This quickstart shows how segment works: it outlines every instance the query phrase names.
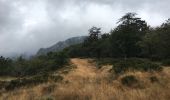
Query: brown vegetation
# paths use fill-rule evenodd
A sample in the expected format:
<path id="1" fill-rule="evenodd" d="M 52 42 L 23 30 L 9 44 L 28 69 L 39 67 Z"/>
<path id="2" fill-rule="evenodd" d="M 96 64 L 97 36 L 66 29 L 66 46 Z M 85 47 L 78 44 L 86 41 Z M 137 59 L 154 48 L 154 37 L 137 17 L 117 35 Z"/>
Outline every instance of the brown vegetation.
<path id="1" fill-rule="evenodd" d="M 125 74 L 117 76 L 112 73 L 108 71 L 113 67 L 108 65 L 103 67 L 99 69 L 97 69 L 95 63 L 90 59 L 79 59 L 75 58 L 77 59 L 73 59 L 70 61 L 78 67 L 71 71 L 67 74 L 63 74 L 64 79 L 63 81 L 58 83 L 52 82 L 45 83 L 34 87 L 23 87 L 10 92 L 5 92 L 1 95 L 0 99 L 3 100 L 169 100 L 170 96 L 170 69 L 169 67 L 163 68 L 165 69 L 161 72 L 152 72 L 154 73 L 136 71 L 134 72 L 126 72 Z M 122 78 L 129 75 L 131 75 L 135 76 L 138 81 L 137 86 L 138 87 L 129 87 L 122 84 L 121 81 Z"/>

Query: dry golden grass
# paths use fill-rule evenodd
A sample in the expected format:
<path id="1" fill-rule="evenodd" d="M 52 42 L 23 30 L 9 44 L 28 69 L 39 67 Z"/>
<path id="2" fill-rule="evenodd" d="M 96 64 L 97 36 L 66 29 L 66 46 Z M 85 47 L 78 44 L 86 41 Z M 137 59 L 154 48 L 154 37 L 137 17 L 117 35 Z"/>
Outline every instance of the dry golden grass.
<path id="1" fill-rule="evenodd" d="M 0 98 L 2 100 L 170 100 L 170 68 L 166 67 L 163 72 L 158 73 L 136 72 L 129 72 L 114 79 L 113 75 L 108 72 L 110 70 L 111 66 L 105 66 L 100 69 L 96 68 L 94 63 L 93 63 L 87 59 L 71 59 L 72 63 L 76 65 L 78 67 L 64 76 L 64 80 L 63 81 L 59 83 L 55 83 L 51 82 L 37 86 L 28 88 L 23 88 L 2 94 Z M 130 88 L 122 85 L 120 80 L 123 77 L 128 75 L 133 75 L 137 77 L 140 81 L 140 82 L 143 87 L 141 88 Z M 159 80 L 158 82 L 152 83 L 150 81 L 150 77 L 152 76 L 156 76 Z"/>

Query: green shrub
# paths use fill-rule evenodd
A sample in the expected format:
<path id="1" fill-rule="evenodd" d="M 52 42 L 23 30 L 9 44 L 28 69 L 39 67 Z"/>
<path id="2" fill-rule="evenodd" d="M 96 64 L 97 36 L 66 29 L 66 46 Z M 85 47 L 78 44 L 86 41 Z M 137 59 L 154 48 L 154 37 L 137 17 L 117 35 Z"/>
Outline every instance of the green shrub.
<path id="1" fill-rule="evenodd" d="M 162 65 L 166 66 L 170 66 L 170 59 L 167 59 L 162 61 Z"/>
<path id="2" fill-rule="evenodd" d="M 131 87 L 136 86 L 138 83 L 138 81 L 135 76 L 131 75 L 127 76 L 126 76 L 121 79 L 121 83 L 126 86 Z"/>
<path id="3" fill-rule="evenodd" d="M 150 72 L 153 71 L 162 71 L 162 67 L 157 64 L 151 62 L 151 61 L 143 59 L 139 59 L 134 58 L 130 59 L 124 60 L 117 62 L 119 63 L 115 63 L 113 66 L 113 69 L 116 74 L 120 74 L 125 72 L 129 70 L 133 70 L 146 71 Z"/>
<path id="4" fill-rule="evenodd" d="M 7 58 L 5 58 L 1 56 L 0 59 L 0 75 L 3 75 L 10 74 L 10 73 L 12 70 L 12 65 L 13 63 L 11 59 Z"/>
<path id="5" fill-rule="evenodd" d="M 162 71 L 162 69 L 163 69 L 160 65 L 149 62 L 144 62 L 142 63 L 137 66 L 138 68 L 139 69 L 143 71 L 149 71 L 147 72 L 158 71 Z"/>
<path id="6" fill-rule="evenodd" d="M 102 65 L 113 64 L 119 61 L 119 59 L 107 58 L 100 58 L 102 59 L 98 59 L 96 60 L 99 65 Z"/>
<path id="7" fill-rule="evenodd" d="M 103 66 L 101 65 L 111 65 L 116 63 L 120 61 L 120 59 L 108 58 L 102 58 L 100 59 L 96 59 L 95 62 L 97 63 L 97 67 L 100 68 Z"/>
<path id="8" fill-rule="evenodd" d="M 128 70 L 128 66 L 126 62 L 122 61 L 113 65 L 113 69 L 116 74 L 120 74 L 123 73 Z"/>
<path id="9" fill-rule="evenodd" d="M 0 75 L 3 76 L 9 76 L 22 77 L 35 75 L 39 75 L 44 73 L 53 71 L 58 70 L 58 69 L 64 67 L 67 63 L 68 65 L 69 60 L 66 53 L 64 52 L 52 52 L 45 55 L 43 55 L 31 58 L 32 59 L 27 60 L 21 57 L 18 57 L 16 60 L 12 60 L 8 58 L 0 57 Z"/>
<path id="10" fill-rule="evenodd" d="M 26 78 L 13 80 L 8 83 L 1 82 L 1 83 L 6 90 L 13 90 L 13 89 L 25 86 L 29 85 L 28 86 L 36 85 L 47 82 L 49 80 L 51 80 L 55 82 L 62 81 L 63 79 L 63 77 L 61 76 L 53 76 L 46 74 L 42 75 L 36 76 L 30 78 Z"/>

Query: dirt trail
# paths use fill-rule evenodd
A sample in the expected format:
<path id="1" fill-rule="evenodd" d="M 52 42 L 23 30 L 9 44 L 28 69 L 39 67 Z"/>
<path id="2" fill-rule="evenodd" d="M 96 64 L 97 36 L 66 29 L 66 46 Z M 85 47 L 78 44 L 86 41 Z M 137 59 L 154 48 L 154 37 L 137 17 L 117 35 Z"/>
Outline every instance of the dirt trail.
<path id="1" fill-rule="evenodd" d="M 69 81 L 72 82 L 81 82 L 85 80 L 88 82 L 89 81 L 91 82 L 96 80 L 101 79 L 105 77 L 108 77 L 108 73 L 109 75 L 108 71 L 108 69 L 109 71 L 108 66 L 105 66 L 101 69 L 99 69 L 97 68 L 95 63 L 90 59 L 85 59 L 73 58 L 75 59 L 71 59 L 72 64 L 74 64 L 77 68 L 67 74 L 64 78 L 64 79 Z"/>
<path id="2" fill-rule="evenodd" d="M 90 62 L 90 60 L 88 59 L 84 59 L 74 58 L 76 59 L 71 59 L 71 62 L 78 68 L 75 69 L 67 75 L 66 74 L 65 79 L 69 80 L 73 80 L 71 81 L 79 79 L 91 78 L 95 78 L 97 75 L 97 69 L 94 63 Z"/>

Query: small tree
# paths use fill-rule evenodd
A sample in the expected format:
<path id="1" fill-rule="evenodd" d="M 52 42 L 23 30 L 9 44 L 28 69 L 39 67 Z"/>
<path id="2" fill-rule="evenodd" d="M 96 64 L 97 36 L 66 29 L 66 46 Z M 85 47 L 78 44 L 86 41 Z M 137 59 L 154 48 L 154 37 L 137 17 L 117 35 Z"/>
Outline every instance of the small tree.
<path id="1" fill-rule="evenodd" d="M 10 72 L 12 69 L 12 60 L 8 58 L 4 58 L 2 55 L 0 58 L 0 75 L 5 75 L 12 74 Z"/>
<path id="2" fill-rule="evenodd" d="M 90 29 L 89 30 L 89 40 L 92 41 L 97 41 L 99 38 L 100 33 L 101 35 L 101 28 L 93 27 Z"/>
<path id="3" fill-rule="evenodd" d="M 101 34 L 101 28 L 93 27 L 90 29 L 89 30 L 89 35 L 86 40 L 85 40 L 83 44 L 83 48 L 86 52 L 86 55 L 90 57 L 100 57 L 100 54 L 101 50 L 98 43 L 99 39 L 99 37 Z"/>
<path id="4" fill-rule="evenodd" d="M 111 33 L 111 40 L 114 54 L 115 54 L 120 57 L 121 56 L 125 57 L 123 58 L 138 56 L 138 55 L 140 52 L 140 46 L 138 45 L 139 41 L 141 41 L 145 34 L 148 29 L 147 23 L 143 20 L 141 20 L 141 18 L 136 17 L 136 13 L 128 13 L 122 17 L 119 21 L 118 23 L 119 23 L 118 27 L 114 30 Z"/>

